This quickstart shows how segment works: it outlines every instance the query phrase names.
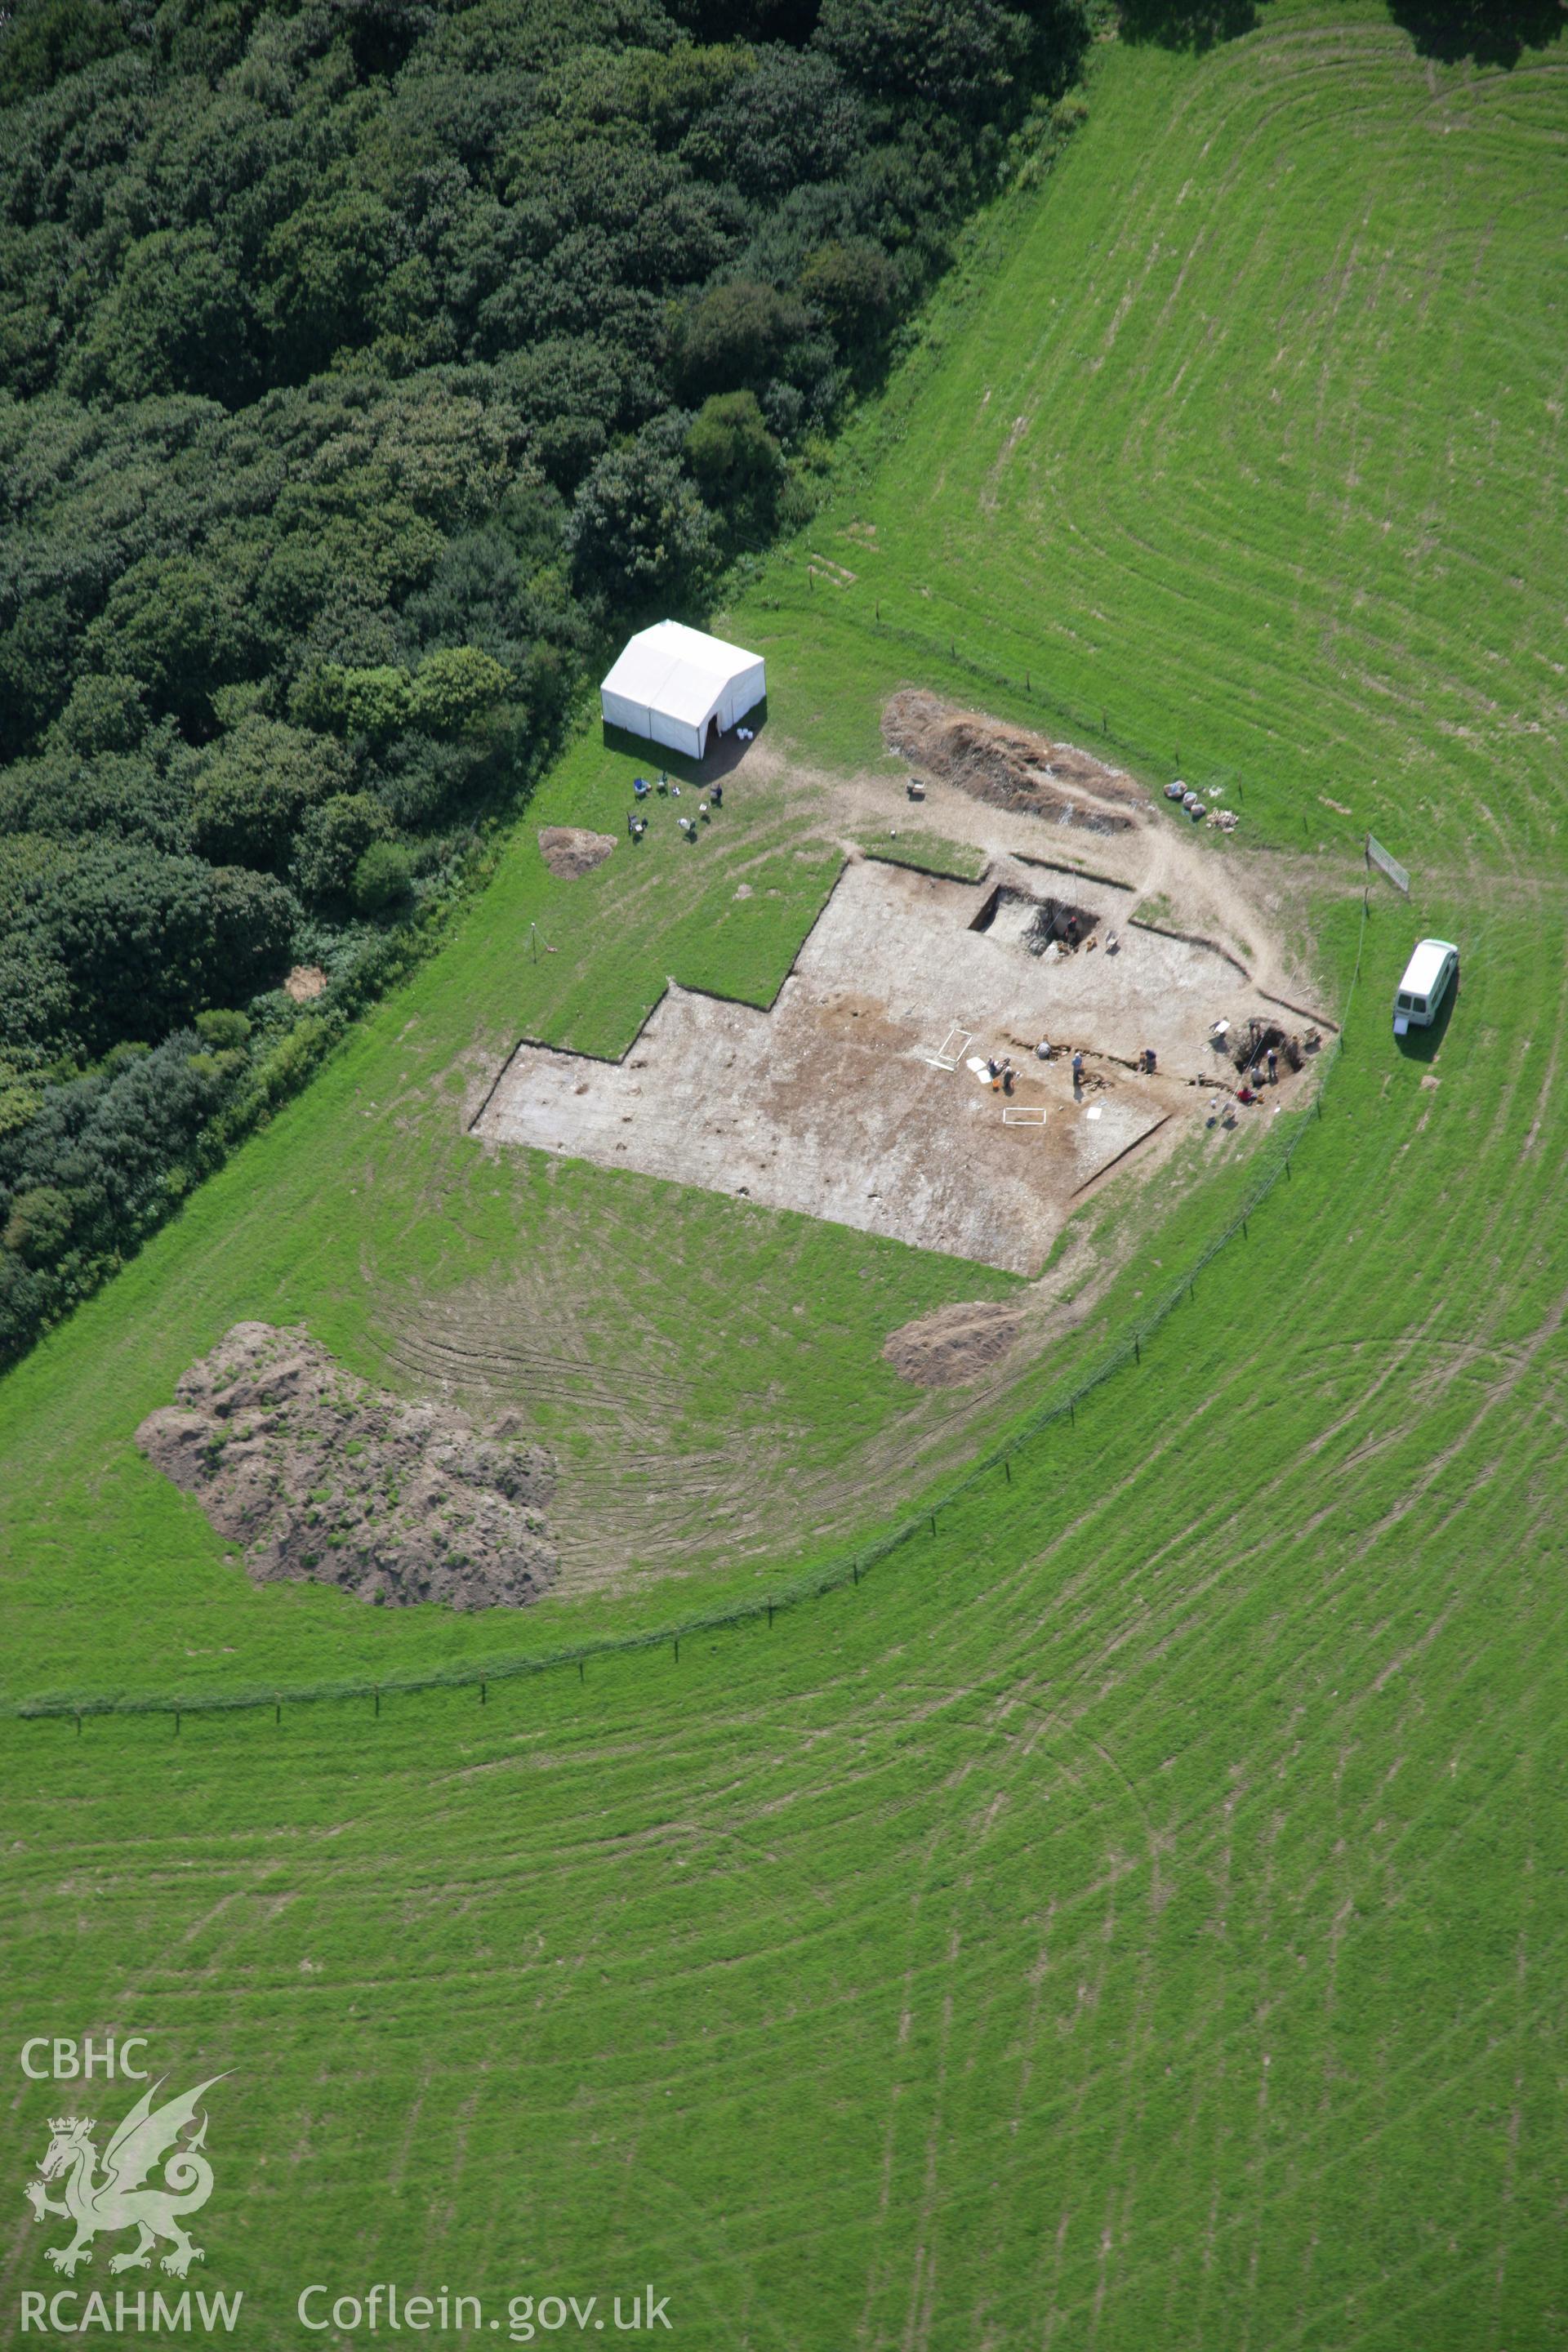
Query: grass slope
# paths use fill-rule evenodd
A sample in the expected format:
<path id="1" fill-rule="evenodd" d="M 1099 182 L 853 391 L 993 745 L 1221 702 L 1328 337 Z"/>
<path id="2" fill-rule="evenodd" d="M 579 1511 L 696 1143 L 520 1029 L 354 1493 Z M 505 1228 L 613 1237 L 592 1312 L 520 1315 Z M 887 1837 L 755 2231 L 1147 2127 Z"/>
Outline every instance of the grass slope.
<path id="1" fill-rule="evenodd" d="M 1561 315 L 1568 278 L 1549 188 L 1568 137 L 1568 59 L 1526 59 L 1511 76 L 1427 68 L 1378 11 L 1296 4 L 1200 62 L 1115 49 L 1100 64 L 1089 123 L 1049 190 L 1009 205 L 891 404 L 843 520 L 876 522 L 883 576 L 829 593 L 780 563 L 731 625 L 765 647 L 779 723 L 826 761 L 863 758 L 889 677 L 961 686 L 963 671 L 910 658 L 916 628 L 1085 700 L 1111 690 L 1127 733 L 1246 770 L 1248 810 L 1286 841 L 1321 791 L 1386 830 L 1417 869 L 1414 908 L 1375 900 L 1350 1043 L 1292 1176 L 1128 1375 L 888 1571 L 773 1626 L 493 1692 L 213 1721 L 6 1726 L 12 2033 L 143 2029 L 180 2079 L 239 2068 L 214 2102 L 208 2284 L 246 2287 L 258 2345 L 296 2343 L 292 2296 L 311 2279 L 506 2294 L 668 2292 L 679 2336 L 699 2346 L 1521 2347 L 1554 2340 L 1564 2303 L 1564 1615 L 1563 881 L 1552 795 L 1560 752 Z M 439 1091 L 455 1041 L 533 1013 L 515 940 L 536 899 L 520 852 L 464 936 L 157 1244 L 0 1392 L 11 1493 L 13 1669 L 121 1654 L 127 1678 L 227 1642 L 267 1661 L 350 1656 L 365 1639 L 329 1595 L 237 1596 L 112 1433 L 231 1311 L 300 1312 L 352 1354 L 407 1291 L 527 1248 L 567 1171 L 460 1171 L 392 1096 L 417 1022 L 442 1034 L 418 1082 Z M 834 1317 L 888 1271 L 883 1313 L 942 1285 L 919 1257 L 809 1234 L 757 1242 L 664 1328 L 678 1372 L 731 1283 L 775 1297 L 768 1253 L 794 1248 Z M 1384 1008 L 1415 927 L 1462 940 L 1464 995 L 1434 1052 L 1398 1054 Z M 869 1361 L 864 1328 L 814 1334 L 773 1373 L 795 1400 Z M 650 934 L 609 988 L 543 1008 L 610 1038 L 658 961 Z M 1162 1286 L 1206 1209 L 1148 1242 L 1122 1295 Z M 682 1278 L 735 1234 L 727 1207 L 665 1196 L 664 1221 L 710 1218 Z M 41 2085 L 15 2106 L 18 2179 L 60 2094 Z M 7 2292 L 47 2281 L 30 2225 L 6 2242 Z M 548 813 L 596 814 L 587 751 Z"/>
<path id="2" fill-rule="evenodd" d="M 205 1520 L 135 1453 L 136 1423 L 237 1317 L 299 1320 L 369 1377 L 421 1392 L 448 1381 L 489 1402 L 521 1392 L 563 1468 L 561 1524 L 574 1529 L 585 1496 L 612 1565 L 668 1564 L 752 1585 L 761 1523 L 779 1548 L 812 1546 L 815 1496 L 841 1514 L 868 1447 L 889 1432 L 914 1460 L 942 1427 L 942 1400 L 917 1398 L 879 1356 L 886 1332 L 932 1306 L 1014 1289 L 1012 1277 L 711 1195 L 523 1152 L 486 1153 L 462 1132 L 463 1102 L 485 1083 L 476 1046 L 500 1059 L 521 1034 L 600 1055 L 624 1054 L 670 973 L 687 985 L 770 1003 L 839 869 L 839 851 L 735 788 L 699 847 L 687 847 L 662 803 L 648 839 L 576 882 L 552 877 L 535 846 L 536 826 L 558 817 L 612 830 L 624 824 L 631 765 L 584 740 L 536 800 L 493 885 L 447 950 L 366 1024 L 313 1087 L 194 1200 L 184 1214 L 0 1391 L 0 1438 L 12 1471 L 5 1522 L 15 1689 L 159 1686 L 397 1672 L 399 1661 L 560 1644 L 562 1600 L 514 1621 L 366 1611 L 321 1588 L 255 1593 L 233 1570 Z M 617 1622 L 666 1612 L 667 1594 L 622 1595 Z M 127 1587 L 139 1596 L 132 1628 L 104 1601 Z"/>
<path id="3" fill-rule="evenodd" d="M 1334 823 L 1319 793 L 1407 845 L 1415 864 L 1467 851 L 1506 859 L 1553 850 L 1563 821 L 1554 727 L 1563 718 L 1561 553 L 1568 526 L 1561 201 L 1564 126 L 1560 49 L 1499 74 L 1428 68 L 1396 26 L 1355 8 L 1273 10 L 1262 36 L 1214 51 L 1196 76 L 1183 58 L 1151 49 L 1091 87 L 1100 114 L 1024 236 L 1005 212 L 932 321 L 925 353 L 866 433 L 864 478 L 816 529 L 857 575 L 843 591 L 799 581 L 793 604 L 946 647 L 1065 699 L 1152 756 L 1205 781 L 1241 772 L 1249 814 L 1287 842 Z"/>

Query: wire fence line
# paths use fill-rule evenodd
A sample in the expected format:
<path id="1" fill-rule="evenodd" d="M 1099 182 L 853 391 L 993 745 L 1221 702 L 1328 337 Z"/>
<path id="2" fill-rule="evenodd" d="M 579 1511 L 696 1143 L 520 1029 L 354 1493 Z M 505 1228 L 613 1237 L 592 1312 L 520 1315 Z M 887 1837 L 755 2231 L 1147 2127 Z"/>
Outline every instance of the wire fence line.
<path id="1" fill-rule="evenodd" d="M 942 1515 L 998 1473 L 1010 1481 L 1013 1463 L 1024 1450 L 1061 1422 L 1075 1426 L 1078 1408 L 1130 1365 L 1142 1365 L 1142 1348 L 1194 1293 L 1198 1278 L 1237 1237 L 1248 1238 L 1250 1218 L 1290 1172 L 1290 1162 L 1310 1128 L 1321 1120 L 1323 1095 L 1345 1045 L 1360 973 L 1367 918 L 1364 897 L 1354 970 L 1341 1030 L 1320 1058 L 1315 1096 L 1265 1146 L 1239 1208 L 1196 1259 L 1074 1389 L 1040 1405 L 942 1493 L 878 1538 L 756 1598 L 725 1603 L 666 1624 L 528 1654 L 458 1664 L 383 1677 L 343 1677 L 310 1684 L 184 1694 L 162 1693 L 22 1698 L 0 1706 L 0 1715 L 14 1719 L 73 1719 L 110 1716 L 155 1715 L 173 1717 L 176 1733 L 183 1717 L 254 1712 L 331 1701 L 371 1701 L 379 1714 L 381 1698 L 469 1687 L 486 1704 L 489 1686 L 575 1667 L 582 1677 L 589 1662 L 669 1648 L 678 1661 L 681 1642 L 766 1621 L 805 1602 L 858 1584 L 917 1541 L 936 1538 Z"/>
<path id="2" fill-rule="evenodd" d="M 1174 772 L 1181 763 L 1178 750 L 1167 757 L 1112 725 L 1109 706 L 1089 707 L 1058 688 L 1043 672 L 1040 686 L 1035 686 L 1033 668 L 1010 669 L 957 646 L 955 631 L 943 635 L 881 617 L 879 600 L 873 597 L 873 617 L 847 603 L 837 616 L 864 634 L 904 645 L 928 660 L 934 659 L 962 670 L 979 681 L 1038 704 L 1045 714 L 1063 719 L 1073 730 L 1112 749 L 1142 771 Z M 1188 762 L 1189 779 L 1200 779 L 1212 802 L 1219 794 L 1233 795 L 1240 810 L 1246 811 L 1248 779 L 1245 771 L 1232 764 L 1199 761 Z M 1300 818 L 1303 839 L 1335 837 L 1345 822 L 1336 812 L 1324 813 L 1321 803 L 1300 804 Z M 1281 811 L 1274 789 L 1254 778 L 1255 806 L 1273 803 L 1271 814 L 1278 819 Z M 783 562 L 795 565 L 804 560 L 792 550 L 778 551 Z M 809 589 L 809 559 L 804 559 Z M 1363 835 L 1353 832 L 1358 846 Z"/>
<path id="3" fill-rule="evenodd" d="M 301 1685 L 255 1686 L 214 1692 L 40 1696 L 0 1702 L 0 1720 L 75 1719 L 110 1716 L 155 1715 L 173 1717 L 176 1732 L 183 1717 L 252 1712 L 332 1701 L 371 1701 L 379 1714 L 381 1698 L 471 1687 L 485 1704 L 489 1685 L 576 1667 L 582 1676 L 590 1662 L 670 1647 L 679 1660 L 680 1642 L 752 1624 L 860 1581 L 923 1535 L 934 1538 L 941 1516 L 998 1471 L 1010 1480 L 1012 1463 L 1023 1449 L 1062 1421 L 1076 1424 L 1077 1408 L 1130 1364 L 1141 1365 L 1142 1346 L 1195 1291 L 1196 1279 L 1237 1236 L 1247 1238 L 1250 1219 L 1281 1181 L 1289 1181 L 1292 1159 L 1310 1125 L 1321 1118 L 1323 1095 L 1344 1045 L 1361 968 L 1368 913 L 1364 892 L 1354 969 L 1341 1028 L 1318 1063 L 1318 1085 L 1310 1108 L 1294 1114 L 1284 1139 L 1266 1147 L 1241 1207 L 1195 1261 L 1083 1381 L 1065 1395 L 1040 1406 L 942 1493 L 879 1537 L 757 1598 L 726 1603 L 670 1623 L 536 1653 L 375 1677 L 346 1676 Z M 1037 694 L 1027 668 L 1022 682 L 1011 672 L 958 651 L 951 635 L 946 660 L 981 680 L 1040 701 L 1046 709 L 1148 766 L 1164 763 L 1110 726 L 1108 711 L 1095 715 L 1047 684 Z M 941 657 L 941 642 L 934 635 L 881 620 L 879 604 L 874 620 L 846 611 L 852 626 Z M 1229 779 L 1245 803 L 1239 771 L 1203 771 Z"/>

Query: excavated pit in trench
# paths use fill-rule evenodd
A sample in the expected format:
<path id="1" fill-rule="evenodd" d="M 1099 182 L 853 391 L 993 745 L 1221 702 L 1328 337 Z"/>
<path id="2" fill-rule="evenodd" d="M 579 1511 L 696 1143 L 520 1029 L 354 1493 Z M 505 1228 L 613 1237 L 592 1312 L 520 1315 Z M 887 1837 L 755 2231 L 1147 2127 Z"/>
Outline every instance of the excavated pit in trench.
<path id="1" fill-rule="evenodd" d="M 1037 957 L 1054 942 L 1071 949 L 1096 934 L 1100 919 L 1095 910 L 1050 895 L 1041 897 L 1003 882 L 990 892 L 969 924 L 969 929 L 982 934 L 992 930 L 1001 914 L 1014 919 L 1005 928 L 1016 930 L 1017 942 Z"/>

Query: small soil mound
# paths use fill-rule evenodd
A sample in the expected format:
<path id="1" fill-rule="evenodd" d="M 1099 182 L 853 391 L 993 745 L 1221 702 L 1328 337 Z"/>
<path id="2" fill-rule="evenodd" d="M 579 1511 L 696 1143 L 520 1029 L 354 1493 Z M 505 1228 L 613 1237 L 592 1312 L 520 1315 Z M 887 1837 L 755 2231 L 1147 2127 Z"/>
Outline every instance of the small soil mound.
<path id="1" fill-rule="evenodd" d="M 349 1373 L 301 1331 L 242 1321 L 176 1383 L 177 1406 L 153 1412 L 135 1433 L 140 1449 L 183 1490 L 195 1496 L 218 1534 L 243 1549 L 252 1580 L 312 1580 L 335 1583 L 371 1601 L 398 1605 L 434 1601 L 461 1610 L 526 1604 L 547 1588 L 557 1568 L 541 1509 L 553 1487 L 553 1465 L 542 1450 L 519 1441 L 507 1419 L 485 1433 L 452 1407 L 405 1404 Z"/>
<path id="2" fill-rule="evenodd" d="M 1146 796 L 1130 778 L 1079 750 L 945 703 L 931 694 L 908 689 L 891 698 L 884 709 L 883 736 L 892 751 L 979 799 L 1016 811 L 1105 834 L 1129 831 Z"/>
<path id="3" fill-rule="evenodd" d="M 320 965 L 300 964 L 292 967 L 282 983 L 284 991 L 298 1004 L 313 1001 L 324 992 L 328 984 L 328 974 Z"/>
<path id="4" fill-rule="evenodd" d="M 975 1301 L 941 1308 L 894 1331 L 883 1345 L 882 1355 L 900 1374 L 918 1386 L 931 1388 L 956 1386 L 973 1378 L 1006 1353 L 1015 1345 L 1025 1321 L 1020 1309 L 1000 1303 Z"/>
<path id="5" fill-rule="evenodd" d="M 540 829 L 538 838 L 542 858 L 552 872 L 562 878 L 580 878 L 599 866 L 612 854 L 616 845 L 615 837 L 575 827 L 551 826 Z"/>

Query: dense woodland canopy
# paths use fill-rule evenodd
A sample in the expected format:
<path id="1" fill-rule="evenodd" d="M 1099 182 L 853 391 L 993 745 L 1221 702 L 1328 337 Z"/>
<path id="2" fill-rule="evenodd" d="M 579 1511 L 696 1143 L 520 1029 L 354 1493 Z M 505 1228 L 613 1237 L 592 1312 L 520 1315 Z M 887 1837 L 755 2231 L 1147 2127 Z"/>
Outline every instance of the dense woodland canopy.
<path id="1" fill-rule="evenodd" d="M 397 963 L 395 942 L 453 887 L 477 822 L 515 804 L 552 748 L 579 684 L 615 631 L 655 609 L 699 616 L 725 567 L 810 511 L 826 433 L 885 359 L 965 211 L 1044 131 L 1085 42 L 1084 0 L 15 0 L 0 18 L 0 1355 L 81 1293 L 296 1076 L 331 1030 Z M 332 975 L 323 1004 L 303 1017 L 278 983 L 300 959 Z"/>

